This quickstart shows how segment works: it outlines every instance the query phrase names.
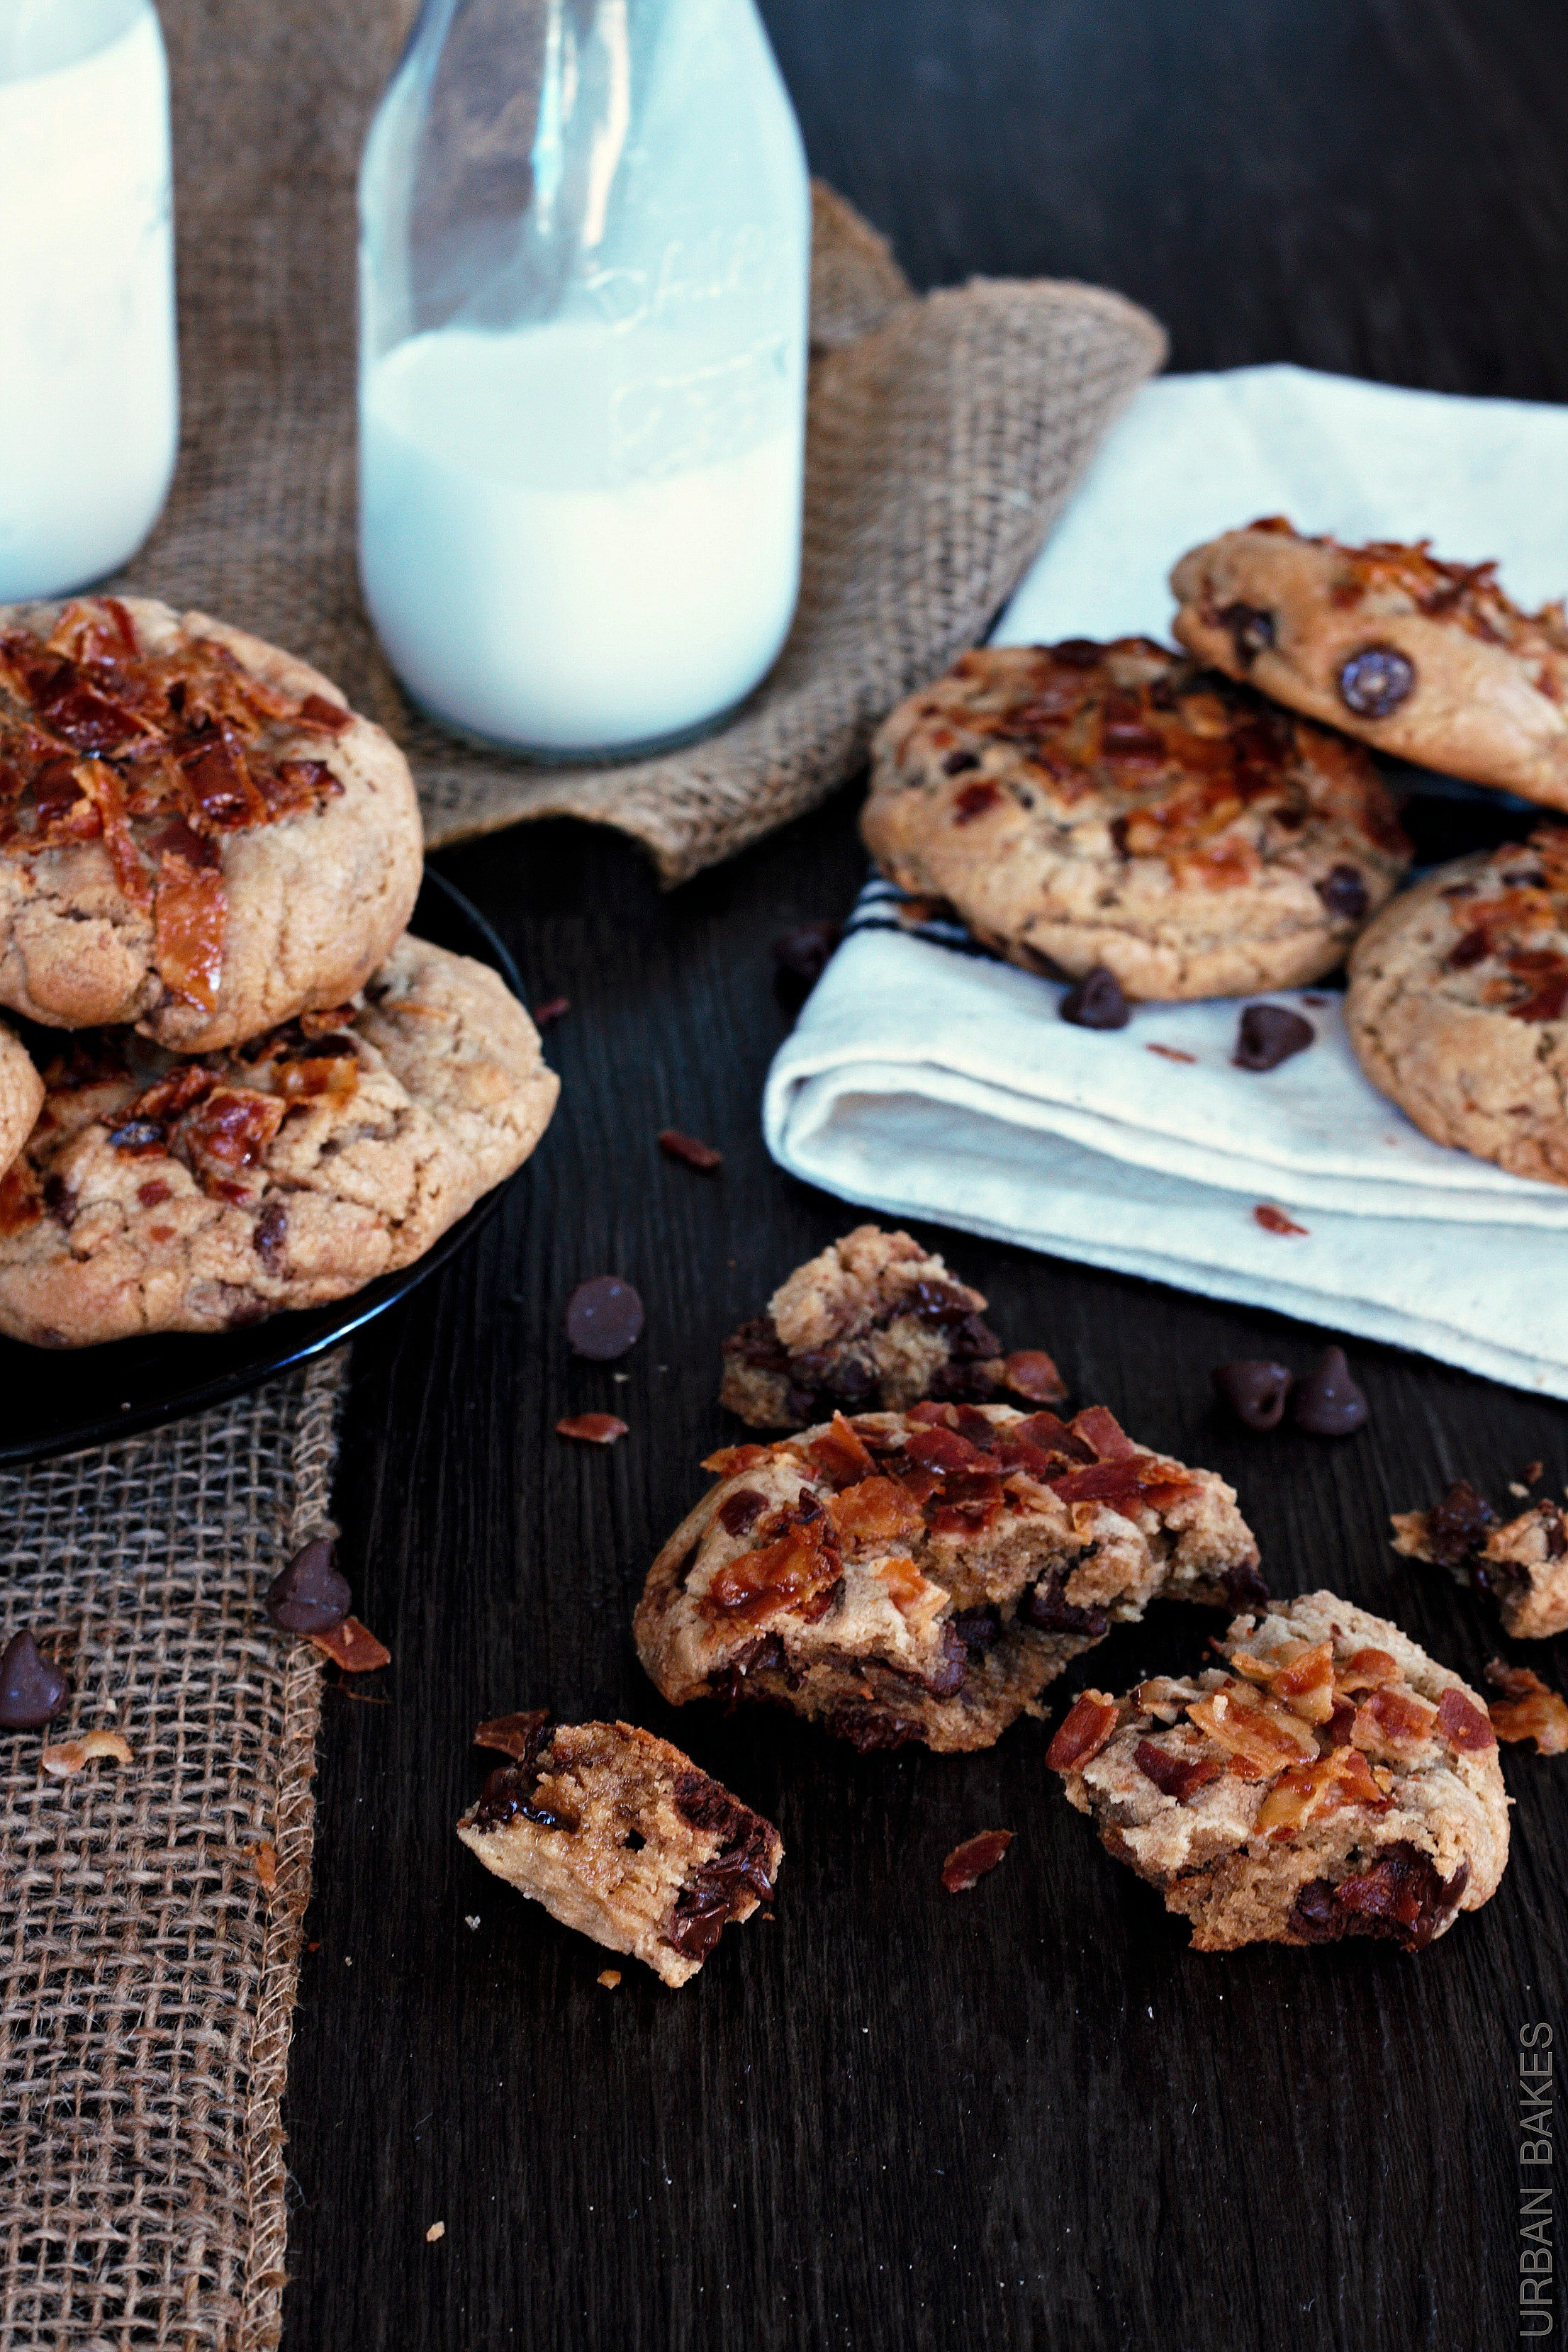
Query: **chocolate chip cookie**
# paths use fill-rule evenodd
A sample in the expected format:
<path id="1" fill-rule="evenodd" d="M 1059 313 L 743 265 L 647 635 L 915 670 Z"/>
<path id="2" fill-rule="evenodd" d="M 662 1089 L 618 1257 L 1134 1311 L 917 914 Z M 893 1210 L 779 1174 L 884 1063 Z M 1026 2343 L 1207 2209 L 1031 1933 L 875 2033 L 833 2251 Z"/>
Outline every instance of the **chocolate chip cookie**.
<path id="1" fill-rule="evenodd" d="M 984 1318 L 985 1297 L 952 1276 L 943 1261 L 907 1234 L 862 1224 L 795 1270 L 774 1293 L 764 1314 L 746 1322 L 724 1342 L 721 1402 L 752 1427 L 803 1428 L 840 1408 L 904 1410 L 923 1399 L 984 1402 L 1009 1388 L 1037 1402 L 1059 1402 L 1067 1390 L 1045 1351 L 1026 1349 L 1007 1357 Z"/>
<path id="2" fill-rule="evenodd" d="M 72 1347 L 160 1330 L 214 1331 L 342 1297 L 414 1259 L 530 1154 L 547 1124 L 559 1090 L 526 1013 L 489 969 L 405 935 L 367 983 L 363 1003 L 289 1024 L 230 1053 L 179 1060 L 126 1030 L 79 1033 L 45 1075 L 46 1100 L 23 1153 L 0 1182 L 0 1331 L 41 1346 Z"/>
<path id="3" fill-rule="evenodd" d="M 1321 1591 L 1233 1622 L 1219 1647 L 1228 1664 L 1189 1679 L 1156 1676 L 1119 1699 L 1086 1691 L 1065 1717 L 1047 1754 L 1074 1806 L 1090 1815 L 1108 1851 L 1162 1890 L 1167 1909 L 1191 1920 L 1194 1950 L 1225 1951 L 1258 1940 L 1304 1946 L 1373 1936 L 1416 1952 L 1494 1894 L 1509 1855 L 1508 1810 L 1494 1731 L 1482 1701 L 1455 1675 L 1433 1662 L 1394 1624 Z"/>
<path id="4" fill-rule="evenodd" d="M 421 830 L 412 779 L 403 754 L 382 730 L 350 711 L 337 689 L 303 662 L 199 613 L 178 614 L 151 600 L 102 597 L 0 608 L 0 1003 L 42 1024 L 72 1028 L 132 1023 L 159 1045 L 185 1053 L 218 1049 L 353 995 L 393 947 L 411 914 L 421 874 Z"/>
<path id="5" fill-rule="evenodd" d="M 771 1895 L 784 1848 L 777 1831 L 668 1742 L 624 1722 L 552 1726 L 542 1710 L 480 1727 L 479 1744 L 500 1748 L 514 1759 L 492 1772 L 479 1801 L 458 1820 L 458 1835 L 485 1866 L 562 1922 L 610 1949 L 635 1955 L 673 1988 L 697 1974 L 731 1921 L 744 1921 Z"/>
<path id="6" fill-rule="evenodd" d="M 918 1740 L 944 1752 L 989 1747 L 1068 1662 L 1162 1593 L 1232 1608 L 1262 1593 L 1255 1541 L 1224 1481 L 1136 1447 L 1104 1408 L 1089 1408 L 1066 1424 L 1049 1411 L 925 1402 L 909 1412 L 845 1417 L 776 1444 L 732 1446 L 708 1460 L 720 1481 L 675 1532 L 652 1567 L 634 1622 L 640 1659 L 662 1695 L 675 1705 L 705 1696 L 772 1700 L 816 1720 L 865 1751 Z"/>
<path id="7" fill-rule="evenodd" d="M 1344 546 L 1327 537 L 1303 538 L 1283 518 L 1269 518 L 1192 550 L 1176 563 L 1170 583 L 1181 604 L 1173 633 L 1198 658 L 1252 684 L 1279 702 L 1406 760 L 1559 808 L 1568 808 L 1568 626 L 1561 602 L 1527 614 L 1498 587 L 1495 563 L 1463 564 L 1436 559 L 1427 541 Z"/>
<path id="8" fill-rule="evenodd" d="M 17 1037 L 0 1023 L 0 1175 L 4 1174 L 21 1151 L 35 1123 L 44 1098 L 44 1087 L 29 1054 Z"/>
<path id="9" fill-rule="evenodd" d="M 1556 1500 L 1546 1496 L 1504 1523 L 1468 1481 L 1457 1481 L 1432 1509 L 1393 1515 L 1394 1547 L 1401 1554 L 1442 1566 L 1463 1578 L 1495 1602 L 1506 1631 L 1516 1639 L 1546 1639 L 1568 1631 L 1568 1517 Z"/>
<path id="10" fill-rule="evenodd" d="M 1460 859 L 1424 878 L 1384 910 L 1355 947 L 1344 1012 L 1352 1043 L 1367 1076 L 1428 1135 L 1527 1177 L 1568 1183 L 1568 826 L 1539 826 L 1529 841 Z"/>
<path id="11" fill-rule="evenodd" d="M 1368 914 L 1386 899 L 1407 864 L 1409 852 L 1371 760 L 1342 738 L 1281 713 L 1262 698 L 1141 637 L 1101 646 L 1074 639 L 1054 647 L 990 648 L 966 653 L 942 679 L 902 703 L 879 731 L 862 834 L 883 872 L 900 887 L 950 900 L 980 940 L 1024 968 L 1061 979 L 1108 970 L 1128 997 L 1169 1000 L 1233 994 L 1309 982 L 1336 965 Z"/>

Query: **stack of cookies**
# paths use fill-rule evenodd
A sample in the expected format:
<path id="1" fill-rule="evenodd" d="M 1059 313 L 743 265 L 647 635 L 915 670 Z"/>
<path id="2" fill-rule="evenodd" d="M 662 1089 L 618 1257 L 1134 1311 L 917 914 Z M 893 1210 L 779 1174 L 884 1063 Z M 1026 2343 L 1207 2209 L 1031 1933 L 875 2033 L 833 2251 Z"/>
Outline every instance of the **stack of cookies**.
<path id="1" fill-rule="evenodd" d="M 0 1003 L 19 1019 L 0 1039 L 0 1332 L 39 1345 L 64 1348 L 163 1330 L 215 1331 L 346 1296 L 377 1276 L 407 1265 L 528 1156 L 548 1123 L 559 1088 L 527 1014 L 491 970 L 408 934 L 423 860 L 412 775 L 397 746 L 304 663 L 220 622 L 144 600 L 103 597 L 0 608 Z"/>
<path id="2" fill-rule="evenodd" d="M 1142 638 L 974 650 L 893 713 L 879 733 L 863 833 L 884 874 L 909 893 L 950 903 L 981 942 L 1028 970 L 1080 985 L 1066 1013 L 1111 1026 L 1131 1000 L 1230 996 L 1313 982 L 1350 957 L 1347 1023 L 1366 1075 L 1428 1134 L 1527 1176 L 1568 1182 L 1568 829 L 1554 824 L 1428 875 L 1396 898 L 1412 855 L 1373 754 L 1379 751 L 1557 810 L 1568 810 L 1568 625 L 1560 604 L 1526 614 L 1498 587 L 1492 565 L 1441 562 L 1424 543 L 1345 547 L 1270 518 L 1189 551 L 1172 572 L 1179 655 Z"/>

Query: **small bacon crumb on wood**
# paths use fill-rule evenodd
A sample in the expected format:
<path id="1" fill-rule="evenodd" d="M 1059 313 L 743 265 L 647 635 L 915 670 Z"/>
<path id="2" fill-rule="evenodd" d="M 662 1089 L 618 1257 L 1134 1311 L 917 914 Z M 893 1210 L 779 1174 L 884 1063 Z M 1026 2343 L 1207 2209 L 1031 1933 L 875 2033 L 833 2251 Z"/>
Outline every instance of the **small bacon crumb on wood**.
<path id="1" fill-rule="evenodd" d="M 120 1733 L 95 1728 L 82 1737 L 44 1748 L 40 1757 L 41 1769 L 55 1777 L 68 1777 L 81 1770 L 89 1761 L 100 1758 L 110 1758 L 122 1766 L 129 1766 L 133 1760 L 132 1751 L 128 1741 Z"/>
<path id="2" fill-rule="evenodd" d="M 716 1171 L 722 1165 L 722 1154 L 715 1148 L 700 1139 L 675 1129 L 659 1131 L 658 1142 L 665 1155 L 703 1172 Z"/>
<path id="3" fill-rule="evenodd" d="M 605 1969 L 600 1972 L 596 1979 L 600 1986 L 612 1990 L 618 1987 L 622 1979 L 621 1971 L 612 1969 Z"/>
<path id="4" fill-rule="evenodd" d="M 326 1632 L 312 1633 L 308 1637 L 315 1648 L 347 1675 L 370 1672 L 390 1664 L 391 1652 L 359 1621 L 351 1615 Z"/>
<path id="5" fill-rule="evenodd" d="M 981 1877 L 998 1866 L 1015 1835 L 1010 1831 L 987 1831 L 976 1834 L 950 1852 L 942 1868 L 942 1883 L 948 1893 L 971 1890 Z"/>
<path id="6" fill-rule="evenodd" d="M 264 1893 L 269 1896 L 276 1891 L 279 1858 L 275 1845 L 268 1840 L 263 1840 L 252 1850 L 250 1858 L 255 1875 Z"/>
<path id="7" fill-rule="evenodd" d="M 1504 1696 L 1488 1706 L 1492 1727 L 1500 1741 L 1515 1742 L 1534 1738 L 1538 1755 L 1554 1755 L 1568 1751 L 1568 1703 L 1530 1669 L 1511 1666 L 1495 1658 L 1485 1668 L 1486 1680 Z"/>
<path id="8" fill-rule="evenodd" d="M 606 1412 L 592 1412 L 563 1418 L 556 1424 L 556 1433 L 572 1440 L 603 1445 L 612 1444 L 628 1433 L 628 1424 L 616 1416 Z"/>

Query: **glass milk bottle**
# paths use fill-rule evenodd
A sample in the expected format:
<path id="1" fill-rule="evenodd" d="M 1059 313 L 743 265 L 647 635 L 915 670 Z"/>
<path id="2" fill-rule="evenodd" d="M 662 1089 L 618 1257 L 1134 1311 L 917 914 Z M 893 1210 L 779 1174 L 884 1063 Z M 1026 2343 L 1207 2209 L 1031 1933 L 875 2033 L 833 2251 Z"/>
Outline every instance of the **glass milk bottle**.
<path id="1" fill-rule="evenodd" d="M 163 40 L 151 0 L 0 0 L 0 601 L 65 593 L 101 577 L 133 553 L 156 520 L 173 476 L 178 433 L 168 92 Z"/>
<path id="2" fill-rule="evenodd" d="M 623 753 L 697 733 L 748 694 L 774 660 L 788 630 L 798 588 L 809 239 L 809 192 L 799 131 L 752 0 L 429 0 L 373 127 L 361 175 L 361 575 L 387 656 L 417 702 L 458 730 L 551 759 Z"/>

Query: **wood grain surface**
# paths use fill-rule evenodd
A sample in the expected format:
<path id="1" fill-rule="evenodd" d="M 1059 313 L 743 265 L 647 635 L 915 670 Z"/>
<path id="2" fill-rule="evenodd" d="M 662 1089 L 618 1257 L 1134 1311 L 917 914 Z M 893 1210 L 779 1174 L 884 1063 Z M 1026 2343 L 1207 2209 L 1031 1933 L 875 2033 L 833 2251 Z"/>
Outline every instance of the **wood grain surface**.
<path id="1" fill-rule="evenodd" d="M 773 993 L 769 940 L 793 919 L 844 912 L 862 875 L 851 793 L 742 859 L 662 899 L 630 851 L 584 828 L 531 828 L 440 861 L 507 936 L 535 996 L 572 999 L 548 1042 L 565 1092 L 546 1144 L 476 1245 L 358 1347 L 338 1499 L 358 1611 L 394 1651 L 380 1693 L 327 1695 L 313 1908 L 287 2114 L 295 2190 L 284 2352 L 703 2347 L 1272 2347 L 1489 2352 L 1517 2339 L 1517 2031 L 1567 2022 L 1568 1765 L 1510 1751 L 1514 1855 L 1498 1898 L 1417 1961 L 1375 1947 L 1195 1958 L 1153 1894 L 1108 1860 L 1042 1765 L 1047 1733 L 1025 1723 L 985 1756 L 866 1758 L 766 1710 L 665 1709 L 639 1673 L 628 1615 L 652 1553 L 702 1486 L 698 1458 L 730 1430 L 713 1401 L 721 1336 L 853 1216 L 773 1168 L 757 1130 L 760 1084 L 789 1017 Z M 767 14 L 813 154 L 928 282 L 979 270 L 1082 275 L 1126 289 L 1173 325 L 1179 366 L 1283 357 L 1437 387 L 1568 398 L 1568 16 L 1539 0 L 1340 0 L 1335 7 L 1107 0 L 773 0 Z M 1499 1499 L 1532 1458 L 1559 1492 L 1568 1475 L 1568 1412 L 1391 1351 L 1354 1348 L 1373 1421 L 1350 1442 L 1247 1437 L 1212 1407 L 1207 1368 L 1241 1353 L 1309 1363 L 1325 1334 L 962 1237 L 931 1235 L 986 1292 L 1006 1340 L 1051 1348 L 1081 1402 L 1104 1401 L 1149 1444 L 1215 1467 L 1237 1484 L 1277 1591 L 1330 1585 L 1386 1614 L 1471 1678 L 1501 1645 L 1476 1600 L 1387 1549 L 1386 1517 L 1467 1474 Z M 468 1739 L 482 1717 L 545 1703 L 565 1716 L 622 1715 L 674 1738 L 780 1825 L 787 1847 L 773 1917 L 730 1933 L 697 1983 L 674 1995 L 629 1960 L 615 1991 L 595 1981 L 606 1957 L 485 1875 L 451 1833 L 486 1768 Z M 569 1289 L 600 1271 L 628 1276 L 647 1301 L 647 1335 L 618 1368 L 573 1360 L 559 1327 Z M 1211 1619 L 1158 1604 L 1062 1686 L 1198 1664 Z M 1016 1832 L 1002 1867 L 966 1895 L 942 1891 L 942 1857 L 987 1827 Z M 562 1413 L 608 1407 L 632 1433 L 607 1453 L 554 1437 Z M 654 1137 L 673 1125 L 723 1149 L 714 1178 L 663 1160 Z M 1568 1644 L 1512 1650 L 1561 1685 Z"/>

